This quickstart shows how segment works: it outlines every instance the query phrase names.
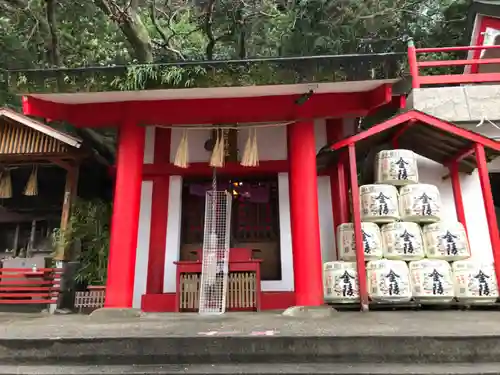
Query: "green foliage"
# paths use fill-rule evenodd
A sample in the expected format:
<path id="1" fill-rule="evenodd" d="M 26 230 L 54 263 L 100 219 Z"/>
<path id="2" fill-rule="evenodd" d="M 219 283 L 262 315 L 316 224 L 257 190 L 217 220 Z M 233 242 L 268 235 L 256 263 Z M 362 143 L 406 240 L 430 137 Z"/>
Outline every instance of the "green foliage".
<path id="1" fill-rule="evenodd" d="M 54 245 L 82 249 L 76 253 L 72 253 L 74 259 L 80 262 L 80 267 L 76 275 L 75 280 L 90 285 L 104 285 L 106 281 L 110 234 L 111 206 L 109 203 L 98 201 L 89 201 L 79 200 L 73 205 L 70 220 L 70 229 L 65 233 L 61 233 L 58 229 L 54 233 Z"/>
<path id="2" fill-rule="evenodd" d="M 116 65 L 135 64 L 127 68 L 85 72 L 70 70 L 56 74 L 25 71 L 12 74 L 10 90 L 19 92 L 34 91 L 84 91 L 125 90 L 151 88 L 193 87 L 309 82 L 349 79 L 346 67 L 338 64 L 292 66 L 271 63 L 221 66 L 171 65 L 188 60 L 213 60 L 287 56 L 324 55 L 405 51 L 404 37 L 412 36 L 418 46 L 447 46 L 467 43 L 465 30 L 466 14 L 470 0 L 300 0 L 284 2 L 279 0 L 259 0 L 251 2 L 240 0 L 144 0 L 139 2 L 124 0 L 95 0 L 83 2 L 64 2 L 56 0 L 56 22 L 52 25 L 46 16 L 46 0 L 0 0 L 0 68 L 18 69 L 45 68 L 52 65 L 48 51 L 52 48 L 50 26 L 54 26 L 57 33 L 61 67 L 69 68 L 91 66 L 112 67 Z M 376 76 L 380 74 L 381 66 L 370 66 Z M 3 102 L 12 100 L 1 94 L 0 98 Z M 423 57 L 444 59 L 448 56 L 431 56 Z M 145 65 L 153 62 L 170 65 Z"/>

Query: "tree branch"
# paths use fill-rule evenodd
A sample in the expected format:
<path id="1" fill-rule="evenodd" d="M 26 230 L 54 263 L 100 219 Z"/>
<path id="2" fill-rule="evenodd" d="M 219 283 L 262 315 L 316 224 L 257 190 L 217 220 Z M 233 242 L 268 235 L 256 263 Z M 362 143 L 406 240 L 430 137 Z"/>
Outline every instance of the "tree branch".
<path id="1" fill-rule="evenodd" d="M 168 20 L 169 24 L 169 28 L 171 31 L 171 36 L 168 36 L 161 26 L 160 26 L 156 16 L 156 1 L 152 0 L 150 8 L 150 17 L 153 24 L 156 30 L 162 39 L 163 39 L 164 43 L 162 47 L 173 53 L 177 55 L 180 59 L 185 60 L 184 55 L 178 50 L 174 48 L 171 44 L 171 40 L 175 34 L 170 26 L 171 21 L 173 16 Z"/>
<path id="2" fill-rule="evenodd" d="M 122 9 L 112 0 L 93 0 L 96 6 L 100 8 L 108 17 L 116 23 L 132 47 L 139 63 L 152 63 L 154 59 L 152 43 L 147 29 L 143 23 L 139 13 L 139 0 L 131 0 L 126 9 Z"/>
<path id="3" fill-rule="evenodd" d="M 60 65 L 60 59 L 59 44 L 57 30 L 55 0 L 45 0 L 46 4 L 46 14 L 47 22 L 49 27 L 50 37 L 51 42 L 50 45 L 50 58 L 52 66 L 59 67 Z"/>

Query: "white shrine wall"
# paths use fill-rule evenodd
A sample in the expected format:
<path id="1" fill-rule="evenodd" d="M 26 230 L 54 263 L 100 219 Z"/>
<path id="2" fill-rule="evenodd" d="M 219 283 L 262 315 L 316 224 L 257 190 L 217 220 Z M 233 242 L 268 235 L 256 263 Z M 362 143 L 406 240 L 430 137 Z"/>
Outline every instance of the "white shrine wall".
<path id="1" fill-rule="evenodd" d="M 262 281 L 262 291 L 281 291 L 294 291 L 292 245 L 291 236 L 288 173 L 279 173 L 278 178 L 280 235 L 280 250 L 282 274 L 282 280 Z M 164 277 L 164 293 L 174 293 L 176 289 L 176 268 L 173 262 L 179 260 L 181 228 L 182 176 L 170 176 L 167 229 L 165 250 Z M 152 204 L 167 204 L 162 202 L 152 202 L 153 181 L 143 181 L 142 186 L 140 215 L 136 261 L 133 306 L 139 308 L 141 304 L 141 296 L 146 292 L 146 285 L 150 242 L 151 210 Z M 323 261 L 335 260 L 334 231 L 330 184 L 329 176 L 318 176 L 318 201 L 320 228 L 321 249 Z M 259 157 L 260 161 L 271 160 L 287 160 L 287 136 L 286 127 L 270 127 L 268 128 L 259 128 L 257 132 Z M 190 162 L 208 162 L 211 154 L 204 149 L 204 143 L 210 136 L 210 130 L 194 130 L 189 132 L 188 145 Z M 155 127 L 147 127 L 146 134 L 144 164 L 154 164 Z M 325 120 L 315 120 L 315 129 L 316 151 L 327 144 Z M 182 130 L 173 129 L 171 135 L 170 159 L 172 163 L 182 134 Z M 244 131 L 238 133 L 238 149 L 243 149 L 248 136 Z"/>
<path id="2" fill-rule="evenodd" d="M 493 260 L 491 244 L 479 178 L 478 178 L 477 170 L 470 175 L 461 173 L 460 181 L 469 238 L 472 256 L 472 260 L 489 261 Z M 426 158 L 421 157 L 418 159 L 419 175 L 419 180 L 421 183 L 432 184 L 438 187 L 441 195 L 443 212 L 442 215 L 442 220 L 457 221 L 453 192 L 450 178 L 442 179 L 450 173 L 447 168 Z"/>

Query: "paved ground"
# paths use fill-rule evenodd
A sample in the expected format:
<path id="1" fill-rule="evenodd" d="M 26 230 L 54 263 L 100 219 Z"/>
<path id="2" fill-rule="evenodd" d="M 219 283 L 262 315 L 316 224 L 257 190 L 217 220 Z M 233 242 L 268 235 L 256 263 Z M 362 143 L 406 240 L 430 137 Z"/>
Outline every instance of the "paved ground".
<path id="1" fill-rule="evenodd" d="M 87 366 L 4 366 L 0 365 L 0 374 L 12 374 L 21 375 L 26 374 L 49 375 L 68 375 L 127 374 L 131 375 L 158 374 L 259 374 L 263 375 L 278 374 L 324 374 L 347 375 L 469 375 L 500 375 L 500 363 L 474 364 L 434 364 L 430 365 L 414 364 L 355 364 L 329 363 L 291 364 L 281 363 L 279 364 L 228 364 L 216 365 L 212 364 L 196 365 L 141 365 Z"/>
<path id="2" fill-rule="evenodd" d="M 102 314 L 95 316 L 72 315 L 24 314 L 0 313 L 0 339 L 53 338 L 165 337 L 236 336 L 414 336 L 500 336 L 500 312 L 494 311 L 395 311 L 366 313 L 354 312 L 340 312 L 329 318 L 317 319 L 304 319 L 284 317 L 277 313 L 229 313 L 223 316 L 203 317 L 196 314 L 148 314 L 132 317 L 121 317 Z"/>

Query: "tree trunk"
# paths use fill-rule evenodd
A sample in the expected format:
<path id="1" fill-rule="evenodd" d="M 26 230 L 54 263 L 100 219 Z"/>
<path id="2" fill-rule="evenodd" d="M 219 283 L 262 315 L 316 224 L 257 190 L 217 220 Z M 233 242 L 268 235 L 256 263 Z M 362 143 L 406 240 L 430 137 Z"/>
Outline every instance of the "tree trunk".
<path id="1" fill-rule="evenodd" d="M 134 51 L 135 56 L 140 63 L 151 63 L 154 61 L 152 44 L 150 36 L 147 29 L 142 21 L 140 16 L 135 12 L 131 12 L 129 15 L 129 19 L 119 25 L 120 28 L 131 45 Z"/>
<path id="2" fill-rule="evenodd" d="M 152 42 L 149 33 L 138 12 L 139 4 L 137 0 L 131 0 L 129 6 L 123 10 L 112 0 L 94 0 L 94 2 L 105 14 L 109 16 L 110 20 L 116 23 L 121 30 L 133 49 L 135 56 L 139 63 L 153 63 L 153 51 Z"/>

